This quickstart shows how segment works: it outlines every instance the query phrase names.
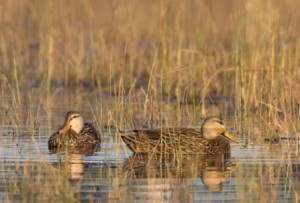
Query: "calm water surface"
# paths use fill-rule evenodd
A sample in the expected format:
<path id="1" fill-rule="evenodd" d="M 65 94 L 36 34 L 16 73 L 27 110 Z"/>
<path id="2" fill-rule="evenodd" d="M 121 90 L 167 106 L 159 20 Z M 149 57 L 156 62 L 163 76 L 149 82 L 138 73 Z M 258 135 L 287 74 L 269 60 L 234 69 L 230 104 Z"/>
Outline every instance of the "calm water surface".
<path id="1" fill-rule="evenodd" d="M 258 201 L 263 202 L 267 201 L 274 202 L 298 202 L 300 197 L 300 163 L 298 147 L 299 142 L 283 142 L 276 144 L 255 143 L 249 146 L 244 145 L 244 140 L 239 144 L 232 144 L 232 158 L 224 161 L 224 157 L 197 157 L 189 156 L 180 158 L 168 157 L 134 157 L 122 142 L 112 133 L 103 131 L 103 142 L 100 150 L 91 155 L 69 154 L 71 153 L 50 154 L 47 148 L 47 142 L 49 135 L 54 131 L 49 131 L 49 126 L 40 127 L 39 132 L 19 132 L 17 137 L 9 126 L 1 126 L 0 131 L 0 200 L 10 202 L 27 201 L 43 201 L 44 198 L 49 200 L 49 193 L 54 203 L 62 195 L 66 195 L 52 184 L 66 185 L 66 193 L 73 192 L 73 197 L 80 202 L 187 202 L 254 202 Z M 45 195 L 38 194 L 45 191 Z"/>

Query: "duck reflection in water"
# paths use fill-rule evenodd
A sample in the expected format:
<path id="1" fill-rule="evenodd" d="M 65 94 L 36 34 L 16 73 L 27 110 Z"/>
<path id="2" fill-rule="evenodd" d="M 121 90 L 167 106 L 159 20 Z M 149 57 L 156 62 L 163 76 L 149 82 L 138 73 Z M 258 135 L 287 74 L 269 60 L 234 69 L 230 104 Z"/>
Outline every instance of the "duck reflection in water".
<path id="1" fill-rule="evenodd" d="M 81 154 L 70 153 L 66 153 L 64 161 L 61 162 L 60 167 L 61 170 L 66 172 L 71 180 L 80 180 L 83 178 L 84 168 L 83 159 L 83 155 Z"/>
<path id="2" fill-rule="evenodd" d="M 123 165 L 123 172 L 128 176 L 132 178 L 140 179 L 153 180 L 157 179 L 158 181 L 165 180 L 161 183 L 165 186 L 166 182 L 171 181 L 171 182 L 193 180 L 200 178 L 203 184 L 211 191 L 219 191 L 222 186 L 222 182 L 229 177 L 230 173 L 234 171 L 234 164 L 228 160 L 224 154 L 220 154 L 216 155 L 186 155 L 179 158 L 174 156 L 141 155 L 135 155 L 126 159 Z M 175 187 L 177 185 L 175 182 Z"/>
<path id="3" fill-rule="evenodd" d="M 64 171 L 68 174 L 69 178 L 73 180 L 78 179 L 76 180 L 81 179 L 84 172 L 84 168 L 83 157 L 86 156 L 91 156 L 100 151 L 100 147 L 98 144 L 96 147 L 92 148 L 76 148 L 60 149 L 52 150 L 52 153 L 54 153 L 59 157 L 58 168 L 63 171 Z"/>

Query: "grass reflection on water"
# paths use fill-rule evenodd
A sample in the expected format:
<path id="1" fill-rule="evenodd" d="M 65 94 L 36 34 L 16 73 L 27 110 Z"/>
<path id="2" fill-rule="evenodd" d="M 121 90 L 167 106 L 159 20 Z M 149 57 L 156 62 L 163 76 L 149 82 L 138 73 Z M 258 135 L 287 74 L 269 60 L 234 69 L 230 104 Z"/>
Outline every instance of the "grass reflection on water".
<path id="1" fill-rule="evenodd" d="M 174 157 L 170 156 L 164 157 L 155 155 L 143 156 L 133 156 L 123 143 L 113 139 L 110 134 L 106 134 L 101 149 L 93 154 L 85 155 L 71 153 L 50 154 L 47 148 L 47 136 L 43 136 L 35 142 L 28 138 L 20 138 L 2 137 L 1 148 L 1 167 L 0 196 L 3 201 L 40 201 L 47 199 L 54 201 L 77 201 L 128 202 L 134 201 L 147 202 L 167 202 L 226 201 L 244 201 L 271 200 L 275 202 L 296 200 L 298 198 L 300 163 L 296 149 L 297 143 L 292 144 L 285 142 L 278 144 L 272 144 L 258 143 L 252 147 L 246 148 L 239 144 L 232 145 L 232 158 L 220 156 L 216 157 L 192 156 Z"/>

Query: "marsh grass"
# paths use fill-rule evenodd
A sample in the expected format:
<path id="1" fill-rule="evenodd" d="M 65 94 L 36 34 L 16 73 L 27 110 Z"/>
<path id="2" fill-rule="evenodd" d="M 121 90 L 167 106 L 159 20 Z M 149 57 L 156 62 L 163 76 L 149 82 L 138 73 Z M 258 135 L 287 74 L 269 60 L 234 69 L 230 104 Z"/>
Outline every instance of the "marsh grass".
<path id="1" fill-rule="evenodd" d="M 40 201 L 45 200 L 53 202 L 56 201 L 60 201 L 75 202 L 75 193 L 74 189 L 71 184 L 68 180 L 68 176 L 64 173 L 53 168 L 52 164 L 46 163 L 35 164 L 33 163 L 26 163 L 21 165 L 12 173 L 8 179 L 7 188 L 7 193 L 10 197 L 8 198 L 12 201 L 32 202 L 38 200 Z"/>
<path id="2" fill-rule="evenodd" d="M 135 1 L 128 5 L 122 2 L 115 3 L 88 1 L 69 4 L 68 2 L 46 2 L 16 1 L 11 3 L 5 3 L 1 6 L 2 14 L 0 27 L 2 35 L 1 55 L 2 59 L 2 73 L 9 81 L 16 105 L 24 102 L 21 97 L 24 89 L 39 88 L 42 93 L 41 97 L 47 97 L 60 88 L 78 87 L 118 96 L 121 90 L 123 97 L 144 90 L 147 102 L 150 98 L 154 103 L 171 102 L 186 104 L 202 105 L 200 112 L 204 117 L 207 113 L 206 108 L 212 104 L 220 103 L 224 105 L 222 114 L 230 116 L 234 115 L 240 121 L 254 114 L 258 117 L 266 117 L 270 120 L 276 118 L 281 114 L 285 118 L 289 116 L 298 116 L 299 112 L 299 73 L 297 55 L 300 49 L 297 41 L 296 14 L 287 15 L 288 8 L 292 9 L 289 1 L 285 5 L 287 10 L 281 9 L 282 3 L 256 2 L 259 9 L 252 3 L 239 3 L 230 1 L 221 5 L 206 1 L 190 2 L 180 2 L 158 1 L 151 3 Z M 160 113 L 165 109 L 159 108 Z M 232 109 L 227 113 L 225 109 Z M 151 15 L 151 20 L 146 17 Z"/>
<path id="3" fill-rule="evenodd" d="M 11 126 L 15 135 L 30 134 L 33 142 L 37 141 L 36 134 L 46 127 L 48 133 L 59 125 L 58 117 L 62 118 L 67 110 L 76 109 L 88 115 L 100 130 L 108 129 L 110 134 L 114 134 L 116 127 L 124 129 L 183 126 L 199 127 L 204 117 L 211 115 L 222 116 L 225 122 L 231 123 L 231 130 L 235 131 L 239 137 L 250 141 L 264 137 L 299 137 L 300 74 L 299 63 L 300 46 L 298 37 L 300 32 L 298 20 L 300 3 L 290 0 L 280 2 L 255 0 L 238 2 L 230 0 L 225 2 L 209 1 L 170 1 L 166 0 L 149 2 L 134 0 L 129 3 L 124 1 L 44 1 L 17 0 L 2 2 L 0 8 L 0 126 Z M 58 173 L 47 163 L 41 163 L 32 168 L 30 162 L 26 162 L 23 167 L 17 165 L 21 178 L 19 182 L 14 178 L 9 179 L 9 190 L 18 192 L 25 202 L 41 198 L 41 192 L 45 189 L 45 197 L 51 197 L 55 194 L 63 194 L 61 201 L 74 201 L 74 193 L 65 174 Z M 113 139 L 116 144 L 114 149 L 116 153 L 127 153 L 126 149 L 117 147 L 121 140 L 117 132 Z M 118 185 L 122 180 L 116 180 L 113 184 L 115 191 L 110 191 L 113 197 L 122 194 Z M 47 182 L 48 178 L 62 181 L 60 182 Z M 37 182 L 29 182 L 33 177 L 38 178 Z"/>
<path id="4" fill-rule="evenodd" d="M 259 146 L 266 149 L 262 150 L 265 154 L 261 158 L 255 157 L 252 161 L 245 163 L 243 159 L 237 160 L 237 162 L 244 162 L 242 163 L 237 163 L 238 167 L 236 168 L 242 173 L 236 173 L 238 179 L 241 187 L 237 187 L 237 193 L 241 200 L 243 199 L 249 201 L 257 200 L 264 201 L 268 200 L 283 201 L 287 201 L 291 198 L 290 193 L 298 201 L 299 187 L 298 181 L 299 171 L 299 165 L 298 160 L 299 156 L 295 149 L 297 147 L 297 143 L 284 143 L 281 145 L 261 145 Z"/>

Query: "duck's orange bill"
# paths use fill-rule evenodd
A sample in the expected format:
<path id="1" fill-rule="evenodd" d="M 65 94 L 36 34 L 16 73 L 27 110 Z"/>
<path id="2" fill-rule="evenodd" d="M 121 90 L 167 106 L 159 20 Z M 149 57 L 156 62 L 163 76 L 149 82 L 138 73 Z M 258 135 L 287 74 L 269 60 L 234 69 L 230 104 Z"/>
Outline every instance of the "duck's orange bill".
<path id="1" fill-rule="evenodd" d="M 226 132 L 223 133 L 223 135 L 233 142 L 238 143 L 239 143 L 238 139 L 230 133 L 226 131 Z"/>
<path id="2" fill-rule="evenodd" d="M 66 121 L 59 131 L 59 133 L 64 133 L 70 129 L 71 125 L 67 122 Z"/>

